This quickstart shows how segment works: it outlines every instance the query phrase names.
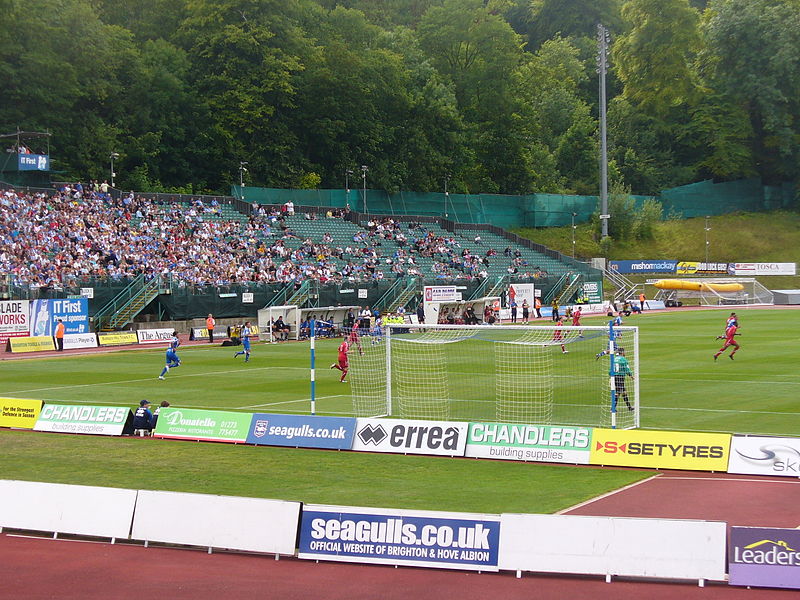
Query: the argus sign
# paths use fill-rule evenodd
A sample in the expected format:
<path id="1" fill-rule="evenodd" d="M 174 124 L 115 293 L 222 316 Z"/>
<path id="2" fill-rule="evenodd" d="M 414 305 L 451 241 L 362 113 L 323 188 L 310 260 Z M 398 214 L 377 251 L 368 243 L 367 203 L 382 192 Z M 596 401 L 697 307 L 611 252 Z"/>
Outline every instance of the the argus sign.
<path id="1" fill-rule="evenodd" d="M 591 439 L 591 428 L 541 426 L 497 423 L 471 423 L 469 430 L 469 435 L 466 448 L 466 456 L 510 460 L 588 464 L 590 455 Z"/>
<path id="2" fill-rule="evenodd" d="M 298 554 L 300 558 L 370 563 L 497 571 L 500 521 L 499 515 L 485 515 L 310 505 L 306 505 L 303 510 Z"/>
<path id="3" fill-rule="evenodd" d="M 411 421 L 384 419 L 370 419 L 358 418 L 352 450 L 367 451 L 393 453 L 463 456 L 466 444 L 468 424 L 463 422 Z"/>
<path id="4" fill-rule="evenodd" d="M 729 581 L 730 585 L 773 587 L 800 589 L 800 530 L 790 529 L 743 527 L 732 527 L 730 532 L 729 553 Z"/>
<path id="5" fill-rule="evenodd" d="M 355 418 L 337 417 L 302 416 L 257 413 L 253 416 L 247 440 L 250 444 L 347 450 L 351 448 L 356 422 Z"/>

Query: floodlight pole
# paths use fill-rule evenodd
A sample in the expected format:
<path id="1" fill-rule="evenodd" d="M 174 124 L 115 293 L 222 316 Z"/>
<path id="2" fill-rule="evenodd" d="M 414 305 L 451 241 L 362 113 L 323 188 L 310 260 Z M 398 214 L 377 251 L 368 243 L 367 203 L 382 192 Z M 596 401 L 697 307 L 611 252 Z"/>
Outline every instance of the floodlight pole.
<path id="1" fill-rule="evenodd" d="M 113 190 L 115 177 L 116 174 L 114 168 L 114 163 L 115 159 L 118 159 L 120 155 L 116 152 L 113 152 L 109 155 L 110 163 L 111 187 Z"/>
<path id="2" fill-rule="evenodd" d="M 705 234 L 705 266 L 706 270 L 709 270 L 709 265 L 708 267 L 709 259 L 709 248 L 710 242 L 708 238 L 710 229 L 709 222 L 710 217 L 706 215 L 705 220 L 705 228 L 704 226 Z"/>
<path id="3" fill-rule="evenodd" d="M 448 218 L 447 208 L 447 204 L 449 196 L 448 187 L 448 181 L 450 177 L 450 174 L 445 174 L 444 181 L 444 218 Z"/>
<path id="4" fill-rule="evenodd" d="M 576 228 L 575 221 L 576 213 L 572 211 L 571 215 L 572 223 L 571 221 L 572 233 L 572 258 L 574 259 L 576 255 Z"/>
<path id="5" fill-rule="evenodd" d="M 361 166 L 363 185 L 363 212 L 368 215 L 367 201 L 366 180 L 366 176 L 368 169 L 368 165 L 363 165 Z"/>
<path id="6" fill-rule="evenodd" d="M 607 146 L 606 86 L 607 58 L 609 43 L 609 32 L 602 24 L 598 23 L 597 28 L 598 54 L 597 60 L 599 79 L 599 106 L 601 149 L 600 155 L 601 203 L 600 213 L 602 238 L 608 237 L 608 220 L 610 216 L 608 212 L 608 169 Z"/>
<path id="7" fill-rule="evenodd" d="M 244 182 L 243 180 L 244 172 L 248 172 L 246 167 L 249 163 L 246 161 L 240 161 L 239 167 L 240 181 L 240 188 L 241 200 L 244 201 Z"/>

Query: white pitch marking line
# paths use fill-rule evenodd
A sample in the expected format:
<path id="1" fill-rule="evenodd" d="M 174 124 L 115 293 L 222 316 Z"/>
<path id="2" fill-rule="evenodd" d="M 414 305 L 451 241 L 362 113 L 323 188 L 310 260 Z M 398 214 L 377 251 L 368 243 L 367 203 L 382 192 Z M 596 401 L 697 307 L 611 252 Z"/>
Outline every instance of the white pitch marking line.
<path id="1" fill-rule="evenodd" d="M 301 402 L 310 402 L 311 398 L 303 398 L 303 399 L 275 402 L 252 405 L 237 407 L 235 408 L 240 410 L 244 409 L 264 407 L 296 403 Z M 347 397 L 343 395 L 331 395 L 329 396 L 325 396 L 317 397 L 316 400 L 330 399 L 332 398 Z"/>
<path id="2" fill-rule="evenodd" d="M 657 474 L 650 477 L 604 494 L 593 498 L 578 504 L 564 509 L 554 514 L 560 515 L 569 512 L 603 499 L 617 494 L 637 486 L 651 481 L 660 477 L 661 477 L 661 474 Z"/>

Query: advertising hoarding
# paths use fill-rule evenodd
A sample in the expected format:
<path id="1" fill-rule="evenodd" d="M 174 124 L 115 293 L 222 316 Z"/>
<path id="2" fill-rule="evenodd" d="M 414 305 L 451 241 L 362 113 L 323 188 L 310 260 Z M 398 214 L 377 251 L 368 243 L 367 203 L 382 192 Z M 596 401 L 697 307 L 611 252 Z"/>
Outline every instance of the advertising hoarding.
<path id="1" fill-rule="evenodd" d="M 27 429 L 33 429 L 38 418 L 43 404 L 42 400 L 5 398 L 0 398 L 0 427 L 5 427 Z"/>
<path id="2" fill-rule="evenodd" d="M 28 336 L 30 332 L 29 317 L 29 306 L 30 302 L 27 300 L 17 300 L 13 301 L 0 301 L 0 343 L 5 344 L 10 337 L 23 337 Z"/>
<path id="3" fill-rule="evenodd" d="M 247 438 L 248 444 L 346 450 L 351 448 L 356 425 L 356 418 L 288 415 L 257 413 L 252 415 L 252 420 Z"/>
<path id="4" fill-rule="evenodd" d="M 159 416 L 153 436 L 158 437 L 177 439 L 187 439 L 226 442 L 243 442 L 247 440 L 252 414 L 227 411 L 189 409 L 166 407 L 160 409 Z"/>
<path id="5" fill-rule="evenodd" d="M 732 527 L 730 532 L 728 557 L 729 585 L 800 589 L 800 530 L 794 529 L 743 527 Z"/>
<path id="6" fill-rule="evenodd" d="M 727 470 L 731 434 L 694 433 L 662 431 L 623 430 L 594 428 L 592 438 L 590 464 L 692 470 L 723 471 Z"/>
<path id="7" fill-rule="evenodd" d="M 86 298 L 71 299 L 32 300 L 30 304 L 30 330 L 32 336 L 50 336 L 54 335 L 57 323 L 60 318 L 65 326 L 65 334 L 89 333 L 88 302 Z"/>
<path id="8" fill-rule="evenodd" d="M 132 415 L 129 408 L 116 406 L 47 404 L 45 404 L 33 429 L 38 431 L 99 435 L 120 435 L 132 432 Z"/>
<path id="9" fill-rule="evenodd" d="M 55 350 L 55 343 L 53 338 L 49 336 L 34 336 L 30 337 L 11 337 L 8 341 L 10 345 L 12 353 L 21 353 L 32 352 L 51 351 Z"/>
<path id="10" fill-rule="evenodd" d="M 468 422 L 449 422 L 385 419 L 357 418 L 356 432 L 353 442 L 352 450 L 392 453 L 442 455 L 449 456 L 464 456 L 468 429 Z"/>
<path id="11" fill-rule="evenodd" d="M 498 423 L 470 423 L 465 456 L 509 460 L 579 464 L 589 464 L 592 432 L 591 428 L 542 426 Z"/>
<path id="12" fill-rule="evenodd" d="M 314 505 L 304 505 L 300 533 L 299 558 L 354 562 L 490 571 L 497 571 L 500 524 L 500 515 L 489 515 Z"/>
<path id="13" fill-rule="evenodd" d="M 800 477 L 800 438 L 763 437 L 759 436 L 733 436 L 732 441 L 728 469 L 729 473 L 757 475 L 772 475 L 779 476 Z"/>

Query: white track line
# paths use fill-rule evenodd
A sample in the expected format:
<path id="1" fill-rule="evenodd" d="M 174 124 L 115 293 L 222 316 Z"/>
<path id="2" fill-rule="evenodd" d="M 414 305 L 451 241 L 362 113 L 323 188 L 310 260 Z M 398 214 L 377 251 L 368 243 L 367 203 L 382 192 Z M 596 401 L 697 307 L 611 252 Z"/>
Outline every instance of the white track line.
<path id="1" fill-rule="evenodd" d="M 650 477 L 615 490 L 593 498 L 578 504 L 564 509 L 555 513 L 558 515 L 564 514 L 603 499 L 617 494 L 653 480 L 662 477 L 660 473 Z"/>
<path id="2" fill-rule="evenodd" d="M 762 479 L 751 479 L 720 477 L 716 478 L 712 477 L 697 477 L 675 476 L 664 475 L 659 479 L 670 481 L 680 480 L 693 481 L 715 481 L 734 482 L 757 483 L 771 483 L 800 485 L 800 481 L 794 480 L 790 477 L 783 479 L 766 480 Z"/>

